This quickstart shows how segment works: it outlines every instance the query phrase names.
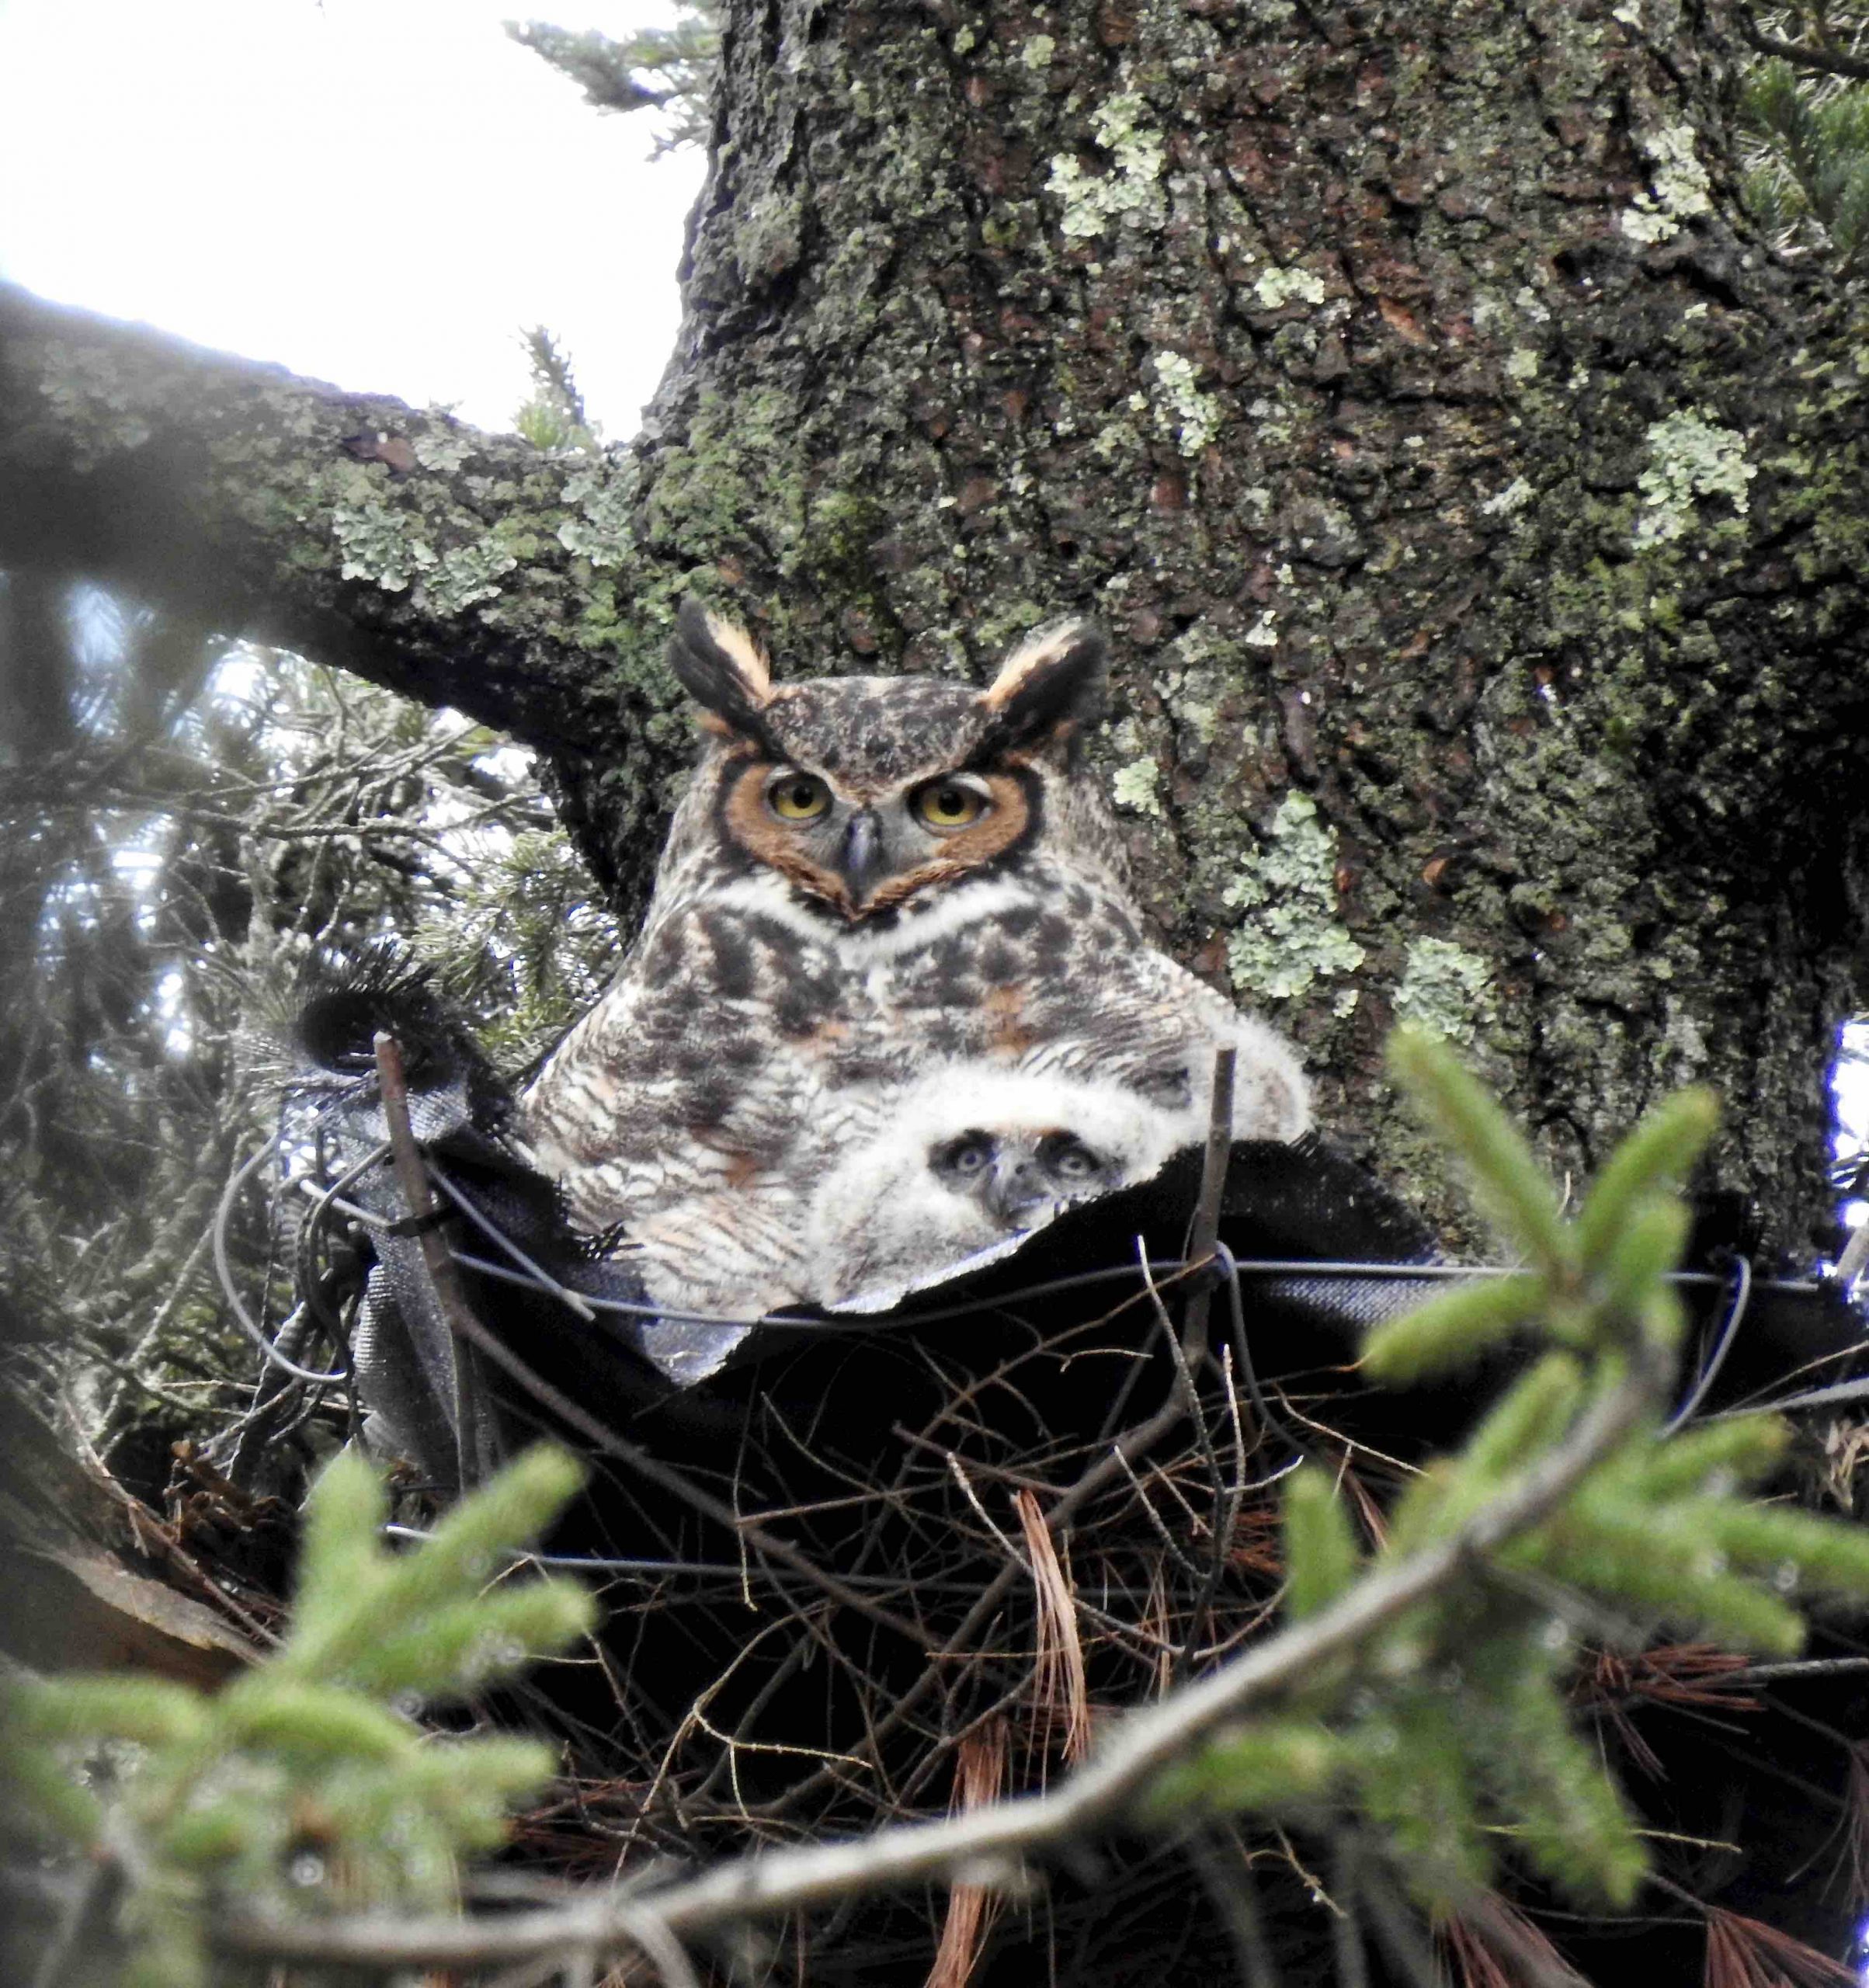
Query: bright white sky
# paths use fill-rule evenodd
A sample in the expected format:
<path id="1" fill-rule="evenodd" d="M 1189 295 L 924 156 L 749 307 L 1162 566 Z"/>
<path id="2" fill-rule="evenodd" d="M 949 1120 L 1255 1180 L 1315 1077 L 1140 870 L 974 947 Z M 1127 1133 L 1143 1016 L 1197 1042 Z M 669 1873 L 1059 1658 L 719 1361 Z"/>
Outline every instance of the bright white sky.
<path id="1" fill-rule="evenodd" d="M 451 403 L 477 425 L 505 429 L 529 388 L 518 332 L 540 322 L 559 335 L 596 418 L 613 440 L 631 433 L 674 340 L 681 224 L 700 181 L 697 152 L 648 164 L 655 113 L 599 114 L 572 84 L 502 33 L 502 19 L 532 16 L 617 35 L 672 20 L 662 0 L 0 0 L 0 274 L 45 296 L 150 323 L 353 389 L 386 391 L 413 402 Z"/>

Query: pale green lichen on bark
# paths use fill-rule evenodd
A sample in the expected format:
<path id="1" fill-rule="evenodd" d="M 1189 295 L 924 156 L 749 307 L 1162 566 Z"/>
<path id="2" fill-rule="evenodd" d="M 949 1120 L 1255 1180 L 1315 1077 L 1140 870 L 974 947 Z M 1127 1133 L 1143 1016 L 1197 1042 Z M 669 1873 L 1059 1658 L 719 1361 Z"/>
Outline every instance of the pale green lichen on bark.
<path id="1" fill-rule="evenodd" d="M 1261 305 L 1266 309 L 1280 309 L 1294 300 L 1311 304 L 1322 304 L 1328 292 L 1323 280 L 1314 273 L 1301 268 L 1271 266 L 1259 272 L 1253 280 L 1253 293 Z"/>
<path id="2" fill-rule="evenodd" d="M 1154 354 L 1154 367 L 1162 398 L 1157 411 L 1164 425 L 1174 436 L 1181 454 L 1191 459 L 1200 456 L 1218 433 L 1222 419 L 1221 404 L 1214 396 L 1201 391 L 1197 385 L 1197 370 L 1192 361 L 1179 353 L 1164 351 Z"/>
<path id="3" fill-rule="evenodd" d="M 449 474 L 461 467 L 474 453 L 474 439 L 469 433 L 438 426 L 417 437 L 412 446 L 422 467 L 437 474 Z"/>
<path id="4" fill-rule="evenodd" d="M 804 210 L 801 201 L 794 195 L 771 193 L 749 202 L 735 223 L 733 238 L 734 255 L 744 278 L 750 283 L 768 280 L 796 264 L 801 252 Z"/>
<path id="5" fill-rule="evenodd" d="M 1131 762 L 1117 769 L 1112 782 L 1112 793 L 1117 806 L 1158 818 L 1164 813 L 1159 793 L 1161 772 L 1155 759 L 1145 757 Z"/>
<path id="6" fill-rule="evenodd" d="M 1059 228 L 1068 238 L 1090 238 L 1103 234 L 1112 222 L 1127 217 L 1147 217 L 1159 210 L 1159 181 L 1166 163 L 1166 149 L 1162 134 L 1147 121 L 1149 106 L 1140 95 L 1124 92 L 1109 99 L 1092 115 L 1092 131 L 1098 144 L 1112 155 L 1112 169 L 1105 174 L 1089 174 L 1074 155 L 1061 152 L 1051 158 L 1047 189 L 1063 203 Z"/>
<path id="7" fill-rule="evenodd" d="M 1485 960 L 1450 942 L 1430 937 L 1416 940 L 1409 947 L 1392 1004 L 1395 1020 L 1417 1024 L 1455 1043 L 1471 1044 L 1482 1025 L 1495 1013 L 1490 989 L 1492 968 Z"/>
<path id="8" fill-rule="evenodd" d="M 495 538 L 489 536 L 467 546 L 455 547 L 443 554 L 433 572 L 426 574 L 417 586 L 417 599 L 425 608 L 444 615 L 452 615 L 499 593 L 499 579 L 519 566 L 519 559 Z"/>
<path id="9" fill-rule="evenodd" d="M 331 525 L 342 553 L 341 577 L 366 580 L 387 592 L 405 592 L 417 577 L 437 565 L 437 556 L 431 545 L 412 529 L 412 520 L 370 498 L 360 503 L 334 505 L 330 513 Z"/>
<path id="10" fill-rule="evenodd" d="M 575 507 L 578 515 L 565 519 L 555 536 L 567 549 L 586 558 L 595 568 L 620 566 L 633 547 L 629 520 L 635 495 L 634 479 L 611 464 L 581 468 L 567 478 L 562 495 L 565 505 Z"/>
<path id="11" fill-rule="evenodd" d="M 1680 410 L 1649 426 L 1645 434 L 1650 459 L 1638 479 L 1642 501 L 1634 533 L 1634 544 L 1639 551 L 1685 537 L 1697 520 L 1697 499 L 1724 496 L 1743 513 L 1749 483 L 1757 474 L 1756 466 L 1746 461 L 1744 438 L 1711 421 L 1701 410 Z"/>
<path id="12" fill-rule="evenodd" d="M 1336 917 L 1336 840 L 1308 796 L 1294 791 L 1282 800 L 1263 844 L 1223 895 L 1225 903 L 1251 912 L 1251 919 L 1228 942 L 1228 968 L 1236 987 L 1267 999 L 1291 999 L 1307 993 L 1319 978 L 1356 971 L 1367 954 Z"/>
<path id="13" fill-rule="evenodd" d="M 1516 478 L 1494 496 L 1482 502 L 1479 507 L 1482 515 L 1511 516 L 1523 509 L 1530 502 L 1535 493 L 1527 480 L 1521 476 Z"/>
<path id="14" fill-rule="evenodd" d="M 48 349 L 40 388 L 59 422 L 71 436 L 73 465 L 81 469 L 93 467 L 110 453 L 140 448 L 150 440 L 154 429 L 141 405 L 144 393 L 107 353 L 85 346 L 54 342 Z"/>
<path id="15" fill-rule="evenodd" d="M 1641 148 L 1652 165 L 1652 190 L 1637 193 L 1633 204 L 1618 217 L 1621 232 L 1631 239 L 1646 245 L 1666 242 L 1678 234 L 1686 221 L 1711 210 L 1710 177 L 1696 155 L 1694 134 L 1691 126 L 1678 123 L 1641 137 Z"/>

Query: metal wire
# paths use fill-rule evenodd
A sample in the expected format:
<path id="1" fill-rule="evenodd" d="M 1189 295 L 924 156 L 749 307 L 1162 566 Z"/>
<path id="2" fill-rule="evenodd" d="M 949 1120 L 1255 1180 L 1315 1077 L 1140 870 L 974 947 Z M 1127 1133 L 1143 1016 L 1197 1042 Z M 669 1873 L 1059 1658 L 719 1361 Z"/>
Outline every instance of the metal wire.
<path id="1" fill-rule="evenodd" d="M 1693 1416 L 1707 1397 L 1726 1361 L 1749 1309 L 1754 1277 L 1749 1259 L 1735 1253 L 1730 1269 L 1731 1294 L 1724 1318 L 1694 1385 L 1665 1426 L 1665 1433 L 1673 1433 Z"/>
<path id="2" fill-rule="evenodd" d="M 525 1552 L 508 1555 L 509 1564 L 657 1580 L 674 1576 L 724 1579 L 738 1587 L 748 1580 L 750 1568 L 741 1562 L 718 1562 Z M 870 1576 L 846 1573 L 839 1576 L 847 1586 L 881 1591 L 898 1591 L 903 1584 L 899 1575 Z M 433 1538 L 433 1533 L 423 1528 L 391 1523 L 380 1527 L 384 1537 L 420 1544 Z M 977 1583 L 918 1580 L 918 1591 L 971 1595 L 978 1590 Z M 780 1583 L 789 1582 L 808 1585 L 804 1576 L 787 1569 L 766 1564 L 759 1570 L 762 1578 Z"/>
<path id="3" fill-rule="evenodd" d="M 1223 1274 L 1228 1301 L 1232 1342 L 1248 1394 L 1261 1426 L 1277 1433 L 1294 1453 L 1294 1461 L 1304 1461 L 1312 1455 L 1312 1447 L 1292 1432 L 1287 1420 L 1272 1406 L 1262 1389 L 1252 1357 L 1241 1284 L 1242 1272 L 1250 1267 L 1240 1265 L 1225 1242 L 1216 1241 L 1214 1253 Z M 1288 1464 L 1260 1482 L 1269 1485 L 1288 1472 L 1292 1465 Z"/>
<path id="4" fill-rule="evenodd" d="M 592 1312 L 666 1321 L 751 1327 L 763 1325 L 829 1335 L 861 1337 L 875 1330 L 877 1315 L 818 1317 L 777 1312 L 753 1318 L 686 1311 L 649 1302 L 582 1295 Z M 929 1312 L 903 1312 L 896 1315 L 903 1322 L 921 1325 L 983 1315 L 1064 1291 L 1139 1277 L 1138 1265 L 1122 1264 L 1019 1288 L 1013 1291 Z M 453 1249 L 456 1261 L 479 1274 L 554 1296 L 563 1295 L 557 1284 L 489 1261 L 470 1252 Z M 1183 1259 L 1151 1260 L 1148 1270 L 1173 1274 L 1189 1268 Z"/>
<path id="5" fill-rule="evenodd" d="M 756 1319 L 668 1308 L 654 1303 L 578 1292 L 545 1270 L 430 1157 L 430 1175 L 450 1204 L 512 1262 L 496 1263 L 470 1249 L 450 1248 L 456 1261 L 478 1274 L 552 1298 L 589 1324 L 604 1315 L 669 1322 L 772 1328 L 818 1336 L 863 1336 L 875 1328 L 868 1315 L 839 1318 L 775 1312 Z M 1246 1329 L 1244 1283 L 1286 1280 L 1370 1284 L 1447 1284 L 1518 1274 L 1518 1267 L 1490 1264 L 1270 1258 L 1241 1260 L 1221 1243 L 1212 1259 L 1227 1291 L 1232 1340 L 1242 1382 L 1258 1417 L 1300 1458 L 1311 1451 L 1270 1399 L 1257 1375 Z M 1699 1412 L 1724 1367 L 1750 1310 L 1755 1290 L 1788 1295 L 1813 1295 L 1826 1288 L 1814 1279 L 1756 1279 L 1749 1260 L 1737 1256 L 1726 1272 L 1673 1272 L 1668 1281 L 1678 1289 L 1701 1289 L 1725 1284 L 1731 1294 L 1718 1331 L 1688 1392 L 1666 1427 L 1676 1430 Z M 1073 1290 L 1187 1274 L 1198 1267 L 1179 1257 L 1117 1263 L 943 1306 L 899 1312 L 898 1322 L 920 1326 L 1003 1312 Z M 229 1183 L 214 1229 L 216 1270 L 238 1322 L 273 1366 L 297 1379 L 321 1387 L 346 1380 L 343 1369 L 325 1374 L 301 1365 L 282 1353 L 248 1314 L 234 1285 L 226 1249 L 226 1232 L 234 1197 L 274 1146 L 270 1142 L 243 1166 Z M 318 1196 L 307 1225 L 318 1228 L 335 1210 L 377 1232 L 390 1227 L 387 1219 L 345 1198 L 344 1190 L 384 1156 L 380 1145 L 321 1192 L 302 1179 L 297 1184 Z M 1783 1406 L 1817 1405 L 1855 1399 L 1857 1383 L 1846 1382 L 1788 1399 Z"/>
<path id="6" fill-rule="evenodd" d="M 343 1368 L 327 1374 L 304 1367 L 280 1352 L 273 1340 L 251 1316 L 236 1287 L 228 1252 L 227 1236 L 233 1208 L 240 1191 L 260 1166 L 276 1156 L 277 1139 L 270 1138 L 231 1176 L 218 1206 L 213 1233 L 213 1254 L 217 1279 L 238 1324 L 269 1364 L 297 1379 L 322 1386 L 340 1385 L 348 1378 Z"/>
<path id="7" fill-rule="evenodd" d="M 591 1305 L 582 1296 L 549 1276 L 544 1270 L 454 1184 L 445 1170 L 429 1156 L 426 1166 L 431 1177 L 460 1211 L 499 1247 L 505 1249 L 514 1260 L 563 1303 L 589 1322 L 596 1318 Z"/>

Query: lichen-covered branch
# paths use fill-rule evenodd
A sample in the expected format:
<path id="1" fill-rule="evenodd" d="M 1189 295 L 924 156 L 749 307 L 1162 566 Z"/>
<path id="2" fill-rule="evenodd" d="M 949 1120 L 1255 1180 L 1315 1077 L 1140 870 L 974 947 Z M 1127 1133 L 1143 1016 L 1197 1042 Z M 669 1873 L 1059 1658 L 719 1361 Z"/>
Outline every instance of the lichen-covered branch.
<path id="1" fill-rule="evenodd" d="M 0 565 L 85 575 L 224 632 L 273 641 L 435 705 L 450 704 L 542 751 L 558 774 L 575 824 L 591 829 L 597 766 L 631 769 L 604 787 L 608 815 L 585 845 L 608 881 L 639 871 L 661 802 L 660 778 L 679 758 L 683 728 L 663 714 L 673 695 L 659 673 L 657 602 L 617 582 L 631 558 L 628 518 L 635 471 L 624 457 L 541 452 L 516 435 L 486 435 L 444 414 L 329 387 L 0 288 Z M 641 763 L 652 738 L 660 769 Z"/>

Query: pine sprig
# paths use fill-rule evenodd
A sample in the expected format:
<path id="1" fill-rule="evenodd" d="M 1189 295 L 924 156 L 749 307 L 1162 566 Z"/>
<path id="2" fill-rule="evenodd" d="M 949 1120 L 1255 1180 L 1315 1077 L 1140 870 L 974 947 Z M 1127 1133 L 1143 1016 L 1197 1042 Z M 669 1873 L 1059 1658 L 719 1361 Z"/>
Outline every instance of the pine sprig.
<path id="1" fill-rule="evenodd" d="M 1610 1158 L 1572 1222 L 1522 1133 L 1438 1041 L 1404 1030 L 1391 1041 L 1389 1066 L 1413 1107 L 1465 1166 L 1476 1205 L 1527 1265 L 1523 1272 L 1457 1288 L 1373 1334 L 1362 1364 L 1378 1380 L 1401 1383 L 1456 1370 L 1513 1340 L 1544 1348 L 1482 1416 L 1461 1451 L 1431 1463 L 1399 1500 L 1381 1548 L 1364 1558 L 1329 1473 L 1308 1465 L 1287 1482 L 1284 1520 L 1288 1611 L 1295 1622 L 1322 1613 L 1355 1587 L 1454 1538 L 1563 1444 L 1609 1391 L 1649 1373 L 1656 1407 L 1636 1432 L 1589 1473 L 1551 1515 L 1364 1642 L 1354 1667 L 1338 1662 L 1305 1680 L 1298 1694 L 1314 1726 L 1313 1771 L 1282 1795 L 1264 1793 L 1287 1729 L 1272 1713 L 1240 1726 L 1165 1781 L 1172 1798 L 1196 1810 L 1252 1806 L 1314 1821 L 1374 1826 L 1405 1883 L 1430 1910 L 1456 1911 L 1491 1882 L 1502 1845 L 1565 1892 L 1626 1906 L 1646 1872 L 1645 1852 L 1599 1752 L 1576 1732 L 1564 1687 L 1575 1663 L 1575 1622 L 1622 1625 L 1635 1635 L 1666 1626 L 1743 1649 L 1786 1654 L 1799 1647 L 1805 1626 L 1791 1598 L 1819 1593 L 1869 1597 L 1869 1541 L 1855 1528 L 1746 1495 L 1783 1455 L 1784 1428 L 1759 1416 L 1666 1434 L 1658 1408 L 1683 1322 L 1667 1280 L 1689 1232 L 1679 1190 L 1716 1128 L 1717 1103 L 1706 1091 L 1682 1092 L 1645 1118 Z"/>
<path id="2" fill-rule="evenodd" d="M 116 1868 L 130 1886 L 121 1912 L 132 1988 L 195 1988 L 208 1979 L 203 1942 L 208 1907 L 227 1899 L 279 1913 L 342 1907 L 431 1909 L 452 1903 L 460 1857 L 500 1841 L 509 1807 L 551 1775 L 554 1755 L 541 1743 L 505 1737 L 438 1738 L 413 1722 L 415 1705 L 460 1698 L 587 1633 L 595 1615 L 589 1594 L 566 1580 L 495 1579 L 575 1493 L 584 1472 L 567 1453 L 543 1445 L 526 1452 L 447 1516 L 432 1538 L 408 1550 L 391 1549 L 380 1536 L 386 1504 L 374 1472 L 350 1452 L 328 1466 L 308 1498 L 292 1631 L 278 1650 L 212 1695 L 179 1684 L 136 1676 L 76 1675 L 12 1682 L 0 1699 L 9 1821 L 47 1844 L 70 1844 Z M 74 1778 L 107 1758 L 128 1763 L 109 1784 L 87 1788 Z"/>

